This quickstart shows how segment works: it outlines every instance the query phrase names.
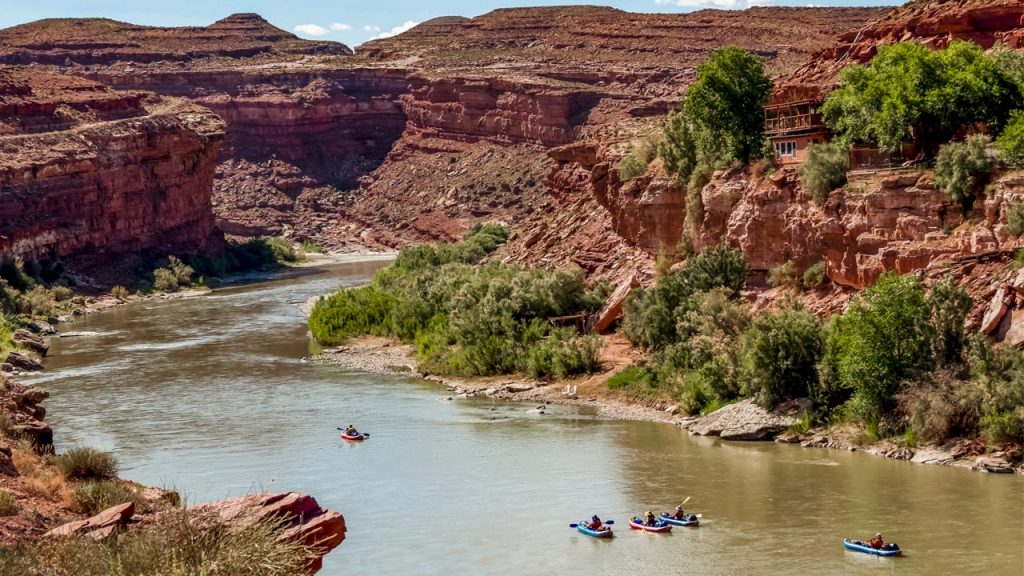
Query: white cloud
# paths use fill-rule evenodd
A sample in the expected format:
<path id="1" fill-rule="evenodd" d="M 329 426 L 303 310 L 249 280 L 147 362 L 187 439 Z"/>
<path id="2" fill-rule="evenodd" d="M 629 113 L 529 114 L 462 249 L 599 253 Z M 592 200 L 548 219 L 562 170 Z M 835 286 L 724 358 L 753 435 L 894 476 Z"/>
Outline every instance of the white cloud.
<path id="1" fill-rule="evenodd" d="M 328 34 L 329 31 L 325 28 L 316 24 L 301 24 L 294 27 L 293 31 L 302 34 L 309 36 L 322 36 Z"/>
<path id="2" fill-rule="evenodd" d="M 373 25 L 365 25 L 363 28 L 364 31 L 369 32 L 380 32 L 380 27 Z"/>
<path id="3" fill-rule="evenodd" d="M 353 29 L 351 25 L 338 22 L 336 22 L 329 25 L 330 30 L 337 31 L 349 31 Z"/>
<path id="4" fill-rule="evenodd" d="M 661 5 L 673 5 L 683 7 L 697 7 L 708 8 L 731 9 L 743 9 L 755 6 L 761 6 L 771 4 L 775 0 L 655 0 L 655 3 Z"/>
<path id="5" fill-rule="evenodd" d="M 394 27 L 388 31 L 382 32 L 376 36 L 375 36 L 370 40 L 388 38 L 403 33 L 418 25 L 419 23 L 410 20 L 399 26 Z"/>

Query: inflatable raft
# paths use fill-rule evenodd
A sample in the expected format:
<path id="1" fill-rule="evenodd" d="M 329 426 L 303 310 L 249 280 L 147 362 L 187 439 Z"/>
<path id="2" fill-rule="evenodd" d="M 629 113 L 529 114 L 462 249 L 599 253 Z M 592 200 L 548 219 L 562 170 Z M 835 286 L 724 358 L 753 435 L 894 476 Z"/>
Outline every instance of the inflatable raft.
<path id="1" fill-rule="evenodd" d="M 658 522 L 653 526 L 644 524 L 640 518 L 633 518 L 629 523 L 631 528 L 645 531 L 658 533 L 671 531 L 672 526 L 664 522 Z"/>
<path id="2" fill-rule="evenodd" d="M 594 530 L 590 529 L 585 521 L 580 521 L 577 526 L 577 530 L 582 533 L 597 538 L 610 538 L 613 534 L 611 529 L 608 525 L 599 530 Z"/>
<path id="3" fill-rule="evenodd" d="M 845 548 L 854 551 L 880 556 L 899 556 L 902 551 L 896 544 L 887 544 L 881 549 L 874 548 L 864 542 L 857 540 L 844 539 L 843 541 Z"/>
<path id="4" fill-rule="evenodd" d="M 682 519 L 675 519 L 672 514 L 666 513 L 659 514 L 659 520 L 665 523 L 676 526 L 699 526 L 700 519 L 694 514 L 688 514 Z"/>

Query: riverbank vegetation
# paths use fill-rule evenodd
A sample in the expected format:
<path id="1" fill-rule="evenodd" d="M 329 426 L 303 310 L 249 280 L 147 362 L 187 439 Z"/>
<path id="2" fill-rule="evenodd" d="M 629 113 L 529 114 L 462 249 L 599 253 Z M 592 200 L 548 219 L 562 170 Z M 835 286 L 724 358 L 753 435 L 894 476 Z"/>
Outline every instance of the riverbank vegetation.
<path id="1" fill-rule="evenodd" d="M 519 372 L 534 377 L 563 377 L 597 370 L 599 342 L 595 336 L 581 336 L 574 327 L 557 327 L 548 319 L 593 311 L 602 305 L 610 290 L 604 282 L 588 289 L 581 269 L 524 269 L 512 264 L 478 263 L 507 240 L 509 229 L 496 225 L 477 225 L 459 243 L 403 248 L 394 263 L 378 272 L 368 286 L 342 290 L 317 302 L 309 318 L 310 331 L 319 342 L 336 345 L 350 338 L 368 335 L 385 336 L 415 344 L 420 370 L 443 375 L 482 376 Z"/>
<path id="2" fill-rule="evenodd" d="M 608 387 L 635 398 L 670 398 L 688 413 L 705 413 L 742 398 L 753 398 L 767 408 L 789 399 L 808 398 L 814 402 L 814 420 L 828 424 L 852 422 L 883 435 L 907 435 L 929 441 L 939 441 L 955 435 L 982 435 L 994 441 L 1024 442 L 1024 352 L 1010 347 L 993 347 L 984 336 L 969 336 L 963 327 L 972 300 L 949 279 L 926 288 L 916 277 L 885 273 L 875 285 L 854 298 L 846 312 L 823 322 L 791 299 L 775 310 L 755 316 L 739 295 L 748 270 L 740 252 L 720 245 L 690 259 L 649 289 L 638 289 L 626 303 L 623 333 L 632 343 L 648 351 L 649 361 L 629 367 L 609 379 Z"/>
<path id="3" fill-rule="evenodd" d="M 303 249 L 297 248 L 287 239 L 258 237 L 243 241 L 229 241 L 222 252 L 211 254 L 200 252 L 187 253 L 179 257 L 171 255 L 150 271 L 141 275 L 136 287 L 138 291 L 175 292 L 183 288 L 203 286 L 213 280 L 220 280 L 232 275 L 271 270 L 303 261 L 306 257 Z"/>
<path id="4" fill-rule="evenodd" d="M 136 528 L 118 536 L 99 541 L 87 536 L 47 539 L 34 542 L 25 542 L 14 548 L 0 548 L 0 576 L 50 576 L 68 574 L 79 576 L 107 576 L 115 574 L 200 574 L 212 576 L 290 576 L 302 573 L 315 555 L 311 549 L 291 539 L 280 539 L 281 530 L 273 520 L 255 523 L 238 529 L 201 523 L 185 510 L 172 510 L 159 515 L 144 528 Z"/>

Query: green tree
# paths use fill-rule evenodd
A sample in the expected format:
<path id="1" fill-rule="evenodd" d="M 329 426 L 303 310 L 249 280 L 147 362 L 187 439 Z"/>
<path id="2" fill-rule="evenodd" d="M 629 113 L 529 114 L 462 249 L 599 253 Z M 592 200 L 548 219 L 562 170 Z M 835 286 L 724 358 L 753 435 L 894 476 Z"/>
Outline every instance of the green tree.
<path id="1" fill-rule="evenodd" d="M 844 386 L 855 391 L 861 418 L 868 421 L 882 417 L 894 407 L 894 398 L 905 380 L 924 367 L 931 358 L 932 327 L 929 321 L 930 308 L 920 281 L 915 277 L 885 273 L 879 279 L 877 284 L 854 299 L 839 325 L 839 334 L 834 344 L 838 346 L 837 363 L 838 376 Z"/>
<path id="2" fill-rule="evenodd" d="M 847 173 L 849 169 L 849 155 L 847 149 L 834 143 L 823 144 L 813 144 L 807 148 L 807 160 L 800 168 L 799 172 L 801 183 L 804 188 L 818 205 L 823 205 L 828 198 L 831 191 L 847 183 Z"/>
<path id="3" fill-rule="evenodd" d="M 1011 112 L 1010 118 L 1005 128 L 996 141 L 1002 159 L 1009 164 L 1018 165 L 1024 162 L 1024 110 L 1015 110 Z"/>
<path id="4" fill-rule="evenodd" d="M 1017 83 L 997 63 L 995 57 L 987 55 L 975 44 L 964 41 L 953 41 L 946 50 L 934 51 L 918 43 L 901 43 L 879 47 L 878 54 L 865 66 L 854 64 L 847 67 L 840 73 L 841 87 L 828 96 L 822 109 L 826 124 L 844 140 L 876 143 L 882 150 L 899 151 L 903 140 L 913 139 L 926 150 L 933 150 L 963 128 L 976 124 L 986 124 L 997 132 L 1005 123 L 1011 110 L 1021 107 L 1022 95 Z"/>
<path id="5" fill-rule="evenodd" d="M 736 46 L 729 46 L 713 52 L 697 69 L 698 81 L 688 88 L 679 112 L 670 117 L 660 152 L 665 160 L 667 170 L 683 183 L 690 184 L 691 175 L 699 165 L 714 167 L 736 161 L 747 162 L 762 150 L 764 142 L 763 121 L 763 108 L 768 99 L 771 83 L 764 69 L 763 60 Z"/>
<path id="6" fill-rule="evenodd" d="M 987 155 L 986 149 L 990 141 L 986 135 L 971 135 L 964 143 L 954 142 L 942 146 L 936 159 L 935 172 L 936 183 L 947 195 L 951 200 L 957 203 L 963 213 L 967 213 L 973 205 L 992 169 L 992 163 Z"/>
<path id="7" fill-rule="evenodd" d="M 816 316 L 798 308 L 794 308 L 760 316 L 753 323 L 744 338 L 743 366 L 742 373 L 746 393 L 755 397 L 761 405 L 768 408 L 784 400 L 797 397 L 809 397 L 818 387 L 818 377 L 817 366 L 823 354 L 824 344 L 822 327 Z"/>

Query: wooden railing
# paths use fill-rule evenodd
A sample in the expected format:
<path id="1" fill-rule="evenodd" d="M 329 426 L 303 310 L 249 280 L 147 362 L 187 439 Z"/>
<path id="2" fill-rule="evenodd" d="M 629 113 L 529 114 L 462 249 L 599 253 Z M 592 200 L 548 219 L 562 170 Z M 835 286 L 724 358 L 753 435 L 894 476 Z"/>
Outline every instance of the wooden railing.
<path id="1" fill-rule="evenodd" d="M 798 115 L 786 116 L 765 119 L 765 133 L 770 134 L 799 130 L 823 127 L 823 122 L 820 114 L 812 113 Z"/>

